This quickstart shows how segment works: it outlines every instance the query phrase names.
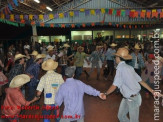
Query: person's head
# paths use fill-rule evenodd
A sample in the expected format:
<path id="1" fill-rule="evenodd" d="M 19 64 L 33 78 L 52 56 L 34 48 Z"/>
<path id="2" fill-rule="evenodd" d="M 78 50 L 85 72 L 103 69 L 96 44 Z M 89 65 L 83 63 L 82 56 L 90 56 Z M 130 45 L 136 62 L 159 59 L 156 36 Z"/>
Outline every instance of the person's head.
<path id="1" fill-rule="evenodd" d="M 34 50 L 32 53 L 33 54 L 30 54 L 34 60 L 38 54 L 38 52 Z"/>
<path id="2" fill-rule="evenodd" d="M 30 52 L 29 49 L 25 48 L 24 51 L 25 56 L 26 55 L 29 55 Z"/>
<path id="3" fill-rule="evenodd" d="M 53 56 L 54 52 L 54 48 L 55 47 L 51 46 L 47 49 L 49 50 L 47 51 L 50 56 Z"/>
<path id="4" fill-rule="evenodd" d="M 26 56 L 21 54 L 16 54 L 14 58 L 15 64 L 24 64 L 25 62 L 25 60 Z"/>
<path id="5" fill-rule="evenodd" d="M 117 64 L 118 64 L 122 61 L 130 60 L 133 58 L 131 57 L 133 56 L 129 55 L 129 51 L 125 48 L 119 48 L 116 53 L 115 56 L 117 57 L 115 59 Z"/>
<path id="6" fill-rule="evenodd" d="M 14 77 L 11 81 L 9 85 L 9 88 L 21 88 L 22 86 L 30 81 L 30 77 L 29 76 L 25 74 L 20 74 L 22 75 L 18 75 Z"/>
<path id="7" fill-rule="evenodd" d="M 75 66 L 71 66 L 73 67 L 67 67 L 65 70 L 65 76 L 68 78 L 73 78 L 75 74 L 75 70 L 76 70 Z"/>
<path id="8" fill-rule="evenodd" d="M 135 50 L 135 53 L 138 54 L 141 49 L 139 45 L 140 44 L 135 44 L 135 48 L 134 46 Z"/>
<path id="9" fill-rule="evenodd" d="M 52 59 L 49 59 L 45 61 L 42 63 L 42 69 L 46 71 L 50 71 L 55 70 L 58 66 L 58 62 L 57 62 Z"/>
<path id="10" fill-rule="evenodd" d="M 114 43 L 113 43 L 109 46 L 113 49 L 116 49 L 114 48 L 118 45 Z"/>
<path id="11" fill-rule="evenodd" d="M 151 63 L 153 62 L 151 61 L 155 59 L 155 58 L 154 54 L 149 54 L 148 58 L 148 62 Z"/>
<path id="12" fill-rule="evenodd" d="M 68 50 L 69 47 L 71 47 L 67 44 L 64 44 L 63 47 L 64 50 Z"/>
<path id="13" fill-rule="evenodd" d="M 36 57 L 36 59 L 34 61 L 39 64 L 41 64 L 42 63 L 44 58 L 45 58 L 45 55 L 43 54 L 38 54 Z"/>
<path id="14" fill-rule="evenodd" d="M 83 52 L 84 51 L 84 47 L 80 46 L 79 46 L 77 50 L 79 53 Z"/>

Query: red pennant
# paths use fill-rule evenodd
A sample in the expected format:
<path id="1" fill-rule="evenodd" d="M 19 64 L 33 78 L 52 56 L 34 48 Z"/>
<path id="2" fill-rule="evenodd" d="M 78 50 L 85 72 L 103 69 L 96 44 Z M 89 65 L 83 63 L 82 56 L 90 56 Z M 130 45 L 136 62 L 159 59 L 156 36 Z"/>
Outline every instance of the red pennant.
<path id="1" fill-rule="evenodd" d="M 111 24 L 113 23 L 109 22 L 109 26 L 113 25 Z"/>
<path id="2" fill-rule="evenodd" d="M 26 20 L 21 20 L 21 24 L 22 22 L 24 25 L 25 21 Z"/>
<path id="3" fill-rule="evenodd" d="M 145 18 L 145 12 L 141 12 L 140 15 L 141 18 Z"/>
<path id="4" fill-rule="evenodd" d="M 163 12 L 160 13 L 160 18 L 163 18 Z"/>
<path id="5" fill-rule="evenodd" d="M 138 18 L 138 12 L 136 10 L 134 13 L 134 18 Z"/>
<path id="6" fill-rule="evenodd" d="M 134 14 L 135 12 L 130 11 L 129 17 L 132 18 L 134 17 Z"/>
<path id="7" fill-rule="evenodd" d="M 8 13 L 7 8 L 5 8 L 5 13 L 7 16 Z"/>
<path id="8" fill-rule="evenodd" d="M 113 9 L 109 9 L 109 15 L 112 15 L 113 13 Z"/>
<path id="9" fill-rule="evenodd" d="M 87 26 L 85 24 L 81 24 L 83 25 L 81 26 L 85 28 Z"/>
<path id="10" fill-rule="evenodd" d="M 130 24 L 129 26 L 130 30 L 132 27 Z"/>
<path id="11" fill-rule="evenodd" d="M 142 26 L 141 24 L 141 28 L 144 28 L 143 24 Z"/>
<path id="12" fill-rule="evenodd" d="M 92 27 L 95 26 L 95 23 L 91 23 Z"/>
<path id="13" fill-rule="evenodd" d="M 54 24 L 50 24 L 50 27 L 54 27 Z"/>
<path id="14" fill-rule="evenodd" d="M 44 27 L 44 23 L 40 23 L 40 26 L 43 27 Z"/>
<path id="15" fill-rule="evenodd" d="M 117 28 L 119 27 L 119 24 L 116 24 Z"/>
<path id="16" fill-rule="evenodd" d="M 71 27 L 74 28 L 75 28 L 75 24 L 72 24 Z"/>
<path id="17" fill-rule="evenodd" d="M 35 21 L 31 21 L 31 25 L 35 25 Z"/>
<path id="18" fill-rule="evenodd" d="M 158 16 L 158 12 L 153 12 L 152 14 L 152 18 L 155 18 L 153 17 L 157 18 Z"/>
<path id="19" fill-rule="evenodd" d="M 151 12 L 147 12 L 147 16 L 146 14 L 147 18 L 151 18 Z"/>
<path id="20" fill-rule="evenodd" d="M 121 10 L 117 10 L 117 16 L 120 16 L 121 14 Z"/>
<path id="21" fill-rule="evenodd" d="M 135 28 L 137 28 L 137 25 L 135 25 Z"/>
<path id="22" fill-rule="evenodd" d="M 61 28 L 65 28 L 65 24 L 61 24 Z"/>
<path id="23" fill-rule="evenodd" d="M 124 28 L 126 28 L 126 25 L 123 25 Z"/>

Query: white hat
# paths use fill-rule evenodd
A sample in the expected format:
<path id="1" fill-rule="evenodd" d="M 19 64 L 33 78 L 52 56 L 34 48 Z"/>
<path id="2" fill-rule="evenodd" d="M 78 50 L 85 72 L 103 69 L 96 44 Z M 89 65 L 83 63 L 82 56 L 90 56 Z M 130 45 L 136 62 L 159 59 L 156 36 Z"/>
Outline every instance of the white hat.
<path id="1" fill-rule="evenodd" d="M 22 58 L 26 58 L 26 56 L 21 54 L 16 54 L 14 59 L 15 61 Z"/>
<path id="2" fill-rule="evenodd" d="M 29 76 L 25 74 L 20 74 L 22 75 L 18 75 L 13 78 L 10 83 L 9 87 L 12 88 L 16 88 L 21 86 L 25 84 L 30 81 L 30 77 Z"/>
<path id="3" fill-rule="evenodd" d="M 58 62 L 56 62 L 52 59 L 49 59 L 47 60 L 42 63 L 42 69 L 47 71 L 56 69 L 58 66 Z"/>

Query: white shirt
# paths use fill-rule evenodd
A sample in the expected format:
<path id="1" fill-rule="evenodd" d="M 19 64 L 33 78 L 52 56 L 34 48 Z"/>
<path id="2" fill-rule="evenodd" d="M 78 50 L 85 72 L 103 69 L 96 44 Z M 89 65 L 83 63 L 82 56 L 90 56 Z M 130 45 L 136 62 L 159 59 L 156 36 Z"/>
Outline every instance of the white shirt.
<path id="1" fill-rule="evenodd" d="M 130 96 L 135 94 L 139 93 L 139 92 L 141 89 L 139 82 L 142 81 L 141 77 L 137 74 L 132 66 L 128 65 L 123 61 L 119 63 L 117 67 L 116 74 L 114 80 L 113 85 L 118 87 L 119 88 L 122 95 L 126 98 L 130 98 Z"/>
<path id="2" fill-rule="evenodd" d="M 136 69 L 139 69 L 138 62 L 138 60 L 136 59 L 138 59 L 136 55 L 135 67 L 134 65 L 135 70 Z"/>
<path id="3" fill-rule="evenodd" d="M 44 60 L 45 61 L 49 59 L 51 59 L 55 60 L 56 56 L 54 54 L 52 57 L 48 54 Z"/>

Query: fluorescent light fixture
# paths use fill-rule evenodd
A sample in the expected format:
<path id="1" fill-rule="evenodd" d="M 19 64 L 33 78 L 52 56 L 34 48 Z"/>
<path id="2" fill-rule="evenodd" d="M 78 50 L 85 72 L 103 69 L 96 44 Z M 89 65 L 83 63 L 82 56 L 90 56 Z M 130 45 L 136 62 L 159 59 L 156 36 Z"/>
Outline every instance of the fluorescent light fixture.
<path id="1" fill-rule="evenodd" d="M 37 3 L 40 3 L 40 1 L 38 0 L 33 0 Z"/>
<path id="2" fill-rule="evenodd" d="M 160 29 L 156 29 L 156 31 L 160 31 Z"/>
<path id="3" fill-rule="evenodd" d="M 49 11 L 53 11 L 50 7 L 46 7 Z"/>

